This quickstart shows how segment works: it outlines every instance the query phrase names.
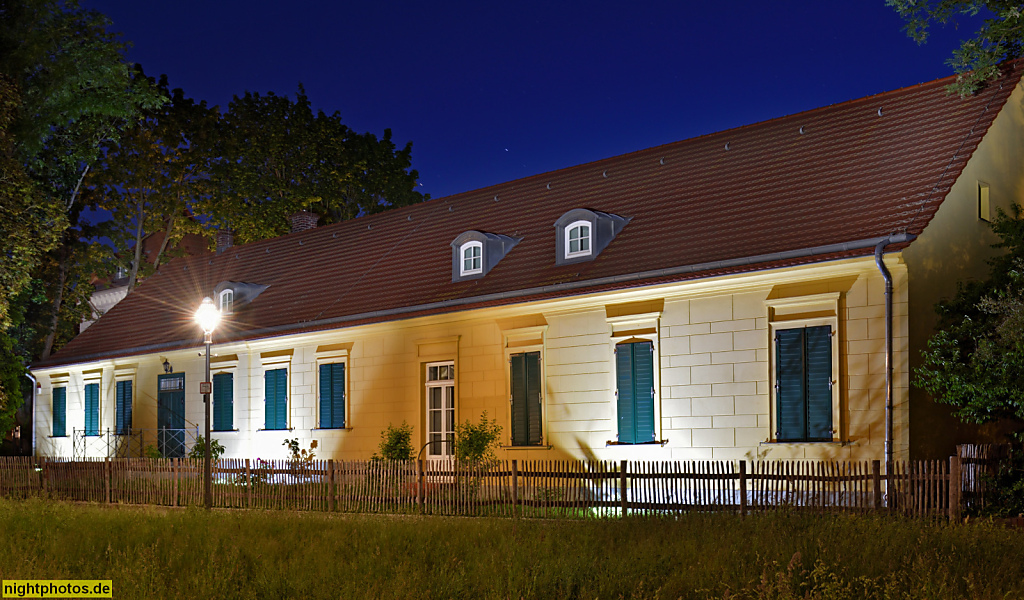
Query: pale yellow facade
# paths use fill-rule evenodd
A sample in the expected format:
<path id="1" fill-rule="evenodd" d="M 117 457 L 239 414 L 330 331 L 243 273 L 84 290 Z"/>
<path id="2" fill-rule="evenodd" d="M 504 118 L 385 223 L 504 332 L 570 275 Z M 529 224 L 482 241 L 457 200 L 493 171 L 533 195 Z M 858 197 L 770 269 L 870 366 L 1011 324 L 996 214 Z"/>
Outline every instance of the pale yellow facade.
<path id="1" fill-rule="evenodd" d="M 377 448 L 383 428 L 406 421 L 414 426 L 417 445 L 425 443 L 425 365 L 449 361 L 455 364 L 456 419 L 477 421 L 484 411 L 504 428 L 502 458 L 535 459 L 581 458 L 655 460 L 786 458 L 871 459 L 884 453 L 884 300 L 882 279 L 871 256 L 816 265 L 398 321 L 213 347 L 212 373 L 231 372 L 234 380 L 234 431 L 213 434 L 227 449 L 227 457 L 276 458 L 285 457 L 284 438 L 298 438 L 304 448 L 317 439 L 319 457 L 341 459 L 368 458 Z M 100 430 L 113 429 L 115 380 L 130 378 L 134 385 L 134 428 L 155 429 L 157 376 L 164 372 L 164 360 L 186 377 L 186 425 L 203 428 L 202 399 L 198 387 L 206 368 L 200 347 L 182 351 L 35 371 L 42 385 L 37 404 L 37 454 L 72 457 L 72 430 L 84 428 L 83 392 L 86 381 L 101 383 Z M 807 323 L 832 323 L 837 331 L 834 442 L 773 443 L 771 329 Z M 657 356 L 655 410 L 658 444 L 615 445 L 617 431 L 614 349 L 617 341 L 651 339 Z M 543 391 L 543 445 L 510 447 L 509 355 L 534 350 L 541 352 Z M 895 423 L 897 456 L 907 453 L 906 271 L 898 254 L 886 257 L 896 285 Z M 318 364 L 345 361 L 347 374 L 346 429 L 318 429 Z M 264 371 L 283 368 L 289 371 L 289 430 L 264 431 Z M 54 385 L 66 386 L 68 438 L 53 438 L 50 410 Z M 102 447 L 100 440 L 91 439 L 90 448 Z"/>

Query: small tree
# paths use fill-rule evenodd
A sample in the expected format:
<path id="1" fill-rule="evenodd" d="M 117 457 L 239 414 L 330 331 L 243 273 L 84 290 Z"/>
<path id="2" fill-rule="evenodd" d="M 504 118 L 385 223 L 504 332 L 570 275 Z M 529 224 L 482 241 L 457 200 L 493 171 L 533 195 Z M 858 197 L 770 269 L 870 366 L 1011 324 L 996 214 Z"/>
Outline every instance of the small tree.
<path id="1" fill-rule="evenodd" d="M 378 449 L 380 454 L 376 453 L 370 458 L 375 461 L 383 460 L 390 461 L 405 461 L 415 458 L 412 442 L 412 427 L 404 420 L 401 425 L 395 426 L 389 423 L 386 429 L 381 432 L 381 438 Z"/>
<path id="2" fill-rule="evenodd" d="M 476 465 L 490 463 L 496 461 L 495 450 L 499 447 L 502 428 L 498 425 L 496 420 L 487 420 L 487 411 L 483 411 L 479 424 L 473 424 L 468 420 L 461 424 L 456 424 L 453 454 L 457 461 Z"/>
<path id="3" fill-rule="evenodd" d="M 991 266 L 990 277 L 984 281 L 961 284 L 955 297 L 936 306 L 940 319 L 937 332 L 928 342 L 928 349 L 923 352 L 924 363 L 916 369 L 914 383 L 928 392 L 935 401 L 953 406 L 956 417 L 967 423 L 983 423 L 1006 419 L 1024 423 L 1024 308 L 1024 223 L 1019 205 L 1013 205 L 1011 216 L 1000 211 L 992 227 L 1002 240 L 995 246 L 1009 251 L 989 261 Z"/>

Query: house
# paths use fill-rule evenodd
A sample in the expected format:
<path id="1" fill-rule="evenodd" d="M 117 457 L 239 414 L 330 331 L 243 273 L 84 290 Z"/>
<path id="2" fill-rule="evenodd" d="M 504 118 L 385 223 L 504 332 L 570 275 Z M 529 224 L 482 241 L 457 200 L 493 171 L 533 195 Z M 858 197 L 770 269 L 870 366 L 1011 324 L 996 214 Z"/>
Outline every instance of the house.
<path id="1" fill-rule="evenodd" d="M 103 455 L 118 451 L 118 440 L 141 432 L 167 455 L 204 423 L 199 384 L 206 376 L 201 332 L 191 318 L 203 297 L 212 297 L 225 313 L 212 338 L 213 428 L 229 457 L 282 457 L 284 439 L 317 440 L 322 458 L 369 458 L 388 424 L 410 423 L 426 458 L 444 457 L 455 423 L 493 416 L 503 428 L 502 459 L 594 458 L 639 460 L 768 458 L 899 459 L 945 456 L 962 433 L 944 410 L 910 387 L 910 371 L 934 326 L 934 301 L 954 294 L 956 280 L 984 276 L 994 237 L 988 225 L 996 211 L 1024 198 L 1024 94 L 1021 63 L 1011 63 L 1003 77 L 966 100 L 946 94 L 944 79 L 355 219 L 168 263 L 78 337 L 31 371 L 41 383 L 35 418 L 35 452 L 43 456 Z"/>

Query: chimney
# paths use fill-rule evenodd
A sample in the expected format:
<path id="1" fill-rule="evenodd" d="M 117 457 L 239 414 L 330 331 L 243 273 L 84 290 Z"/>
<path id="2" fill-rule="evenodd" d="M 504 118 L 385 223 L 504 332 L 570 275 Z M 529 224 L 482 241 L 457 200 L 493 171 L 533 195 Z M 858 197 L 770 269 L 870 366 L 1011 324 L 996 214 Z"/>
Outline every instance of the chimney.
<path id="1" fill-rule="evenodd" d="M 220 254 L 233 245 L 233 231 L 230 229 L 219 229 L 216 234 L 216 253 Z"/>
<path id="2" fill-rule="evenodd" d="M 291 224 L 291 233 L 294 233 L 316 228 L 318 220 L 318 215 L 309 211 L 304 210 L 294 213 L 290 216 Z"/>

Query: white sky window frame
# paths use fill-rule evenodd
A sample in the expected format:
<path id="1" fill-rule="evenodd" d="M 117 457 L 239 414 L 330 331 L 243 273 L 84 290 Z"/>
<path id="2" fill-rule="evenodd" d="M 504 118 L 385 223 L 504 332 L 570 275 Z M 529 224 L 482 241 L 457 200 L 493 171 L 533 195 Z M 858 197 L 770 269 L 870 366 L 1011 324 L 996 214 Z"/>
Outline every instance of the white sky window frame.
<path id="1" fill-rule="evenodd" d="M 580 220 L 571 223 L 565 227 L 565 259 L 587 256 L 591 255 L 593 246 L 592 239 L 593 226 L 590 221 Z"/>
<path id="2" fill-rule="evenodd" d="M 425 404 L 427 443 L 426 458 L 434 460 L 448 459 L 452 456 L 452 444 L 456 421 L 455 378 L 455 366 L 454 361 L 426 363 Z"/>
<path id="3" fill-rule="evenodd" d="M 228 314 L 232 313 L 234 298 L 233 290 L 229 288 L 220 292 L 218 302 L 219 309 L 222 314 Z"/>
<path id="4" fill-rule="evenodd" d="M 460 262 L 460 276 L 479 274 L 483 272 L 483 244 L 479 241 L 470 241 L 461 245 L 459 250 Z"/>
<path id="5" fill-rule="evenodd" d="M 769 332 L 769 407 L 770 427 L 768 444 L 843 444 L 845 440 L 842 404 L 843 386 L 840 382 L 840 363 L 839 304 L 841 292 L 830 292 L 821 294 L 765 300 L 765 305 L 768 310 Z M 781 441 L 777 439 L 779 416 L 777 412 L 778 405 L 776 386 L 777 380 L 776 367 L 778 360 L 777 355 L 776 332 L 780 330 L 829 326 L 831 338 L 832 367 L 831 382 L 832 408 L 832 441 Z"/>

